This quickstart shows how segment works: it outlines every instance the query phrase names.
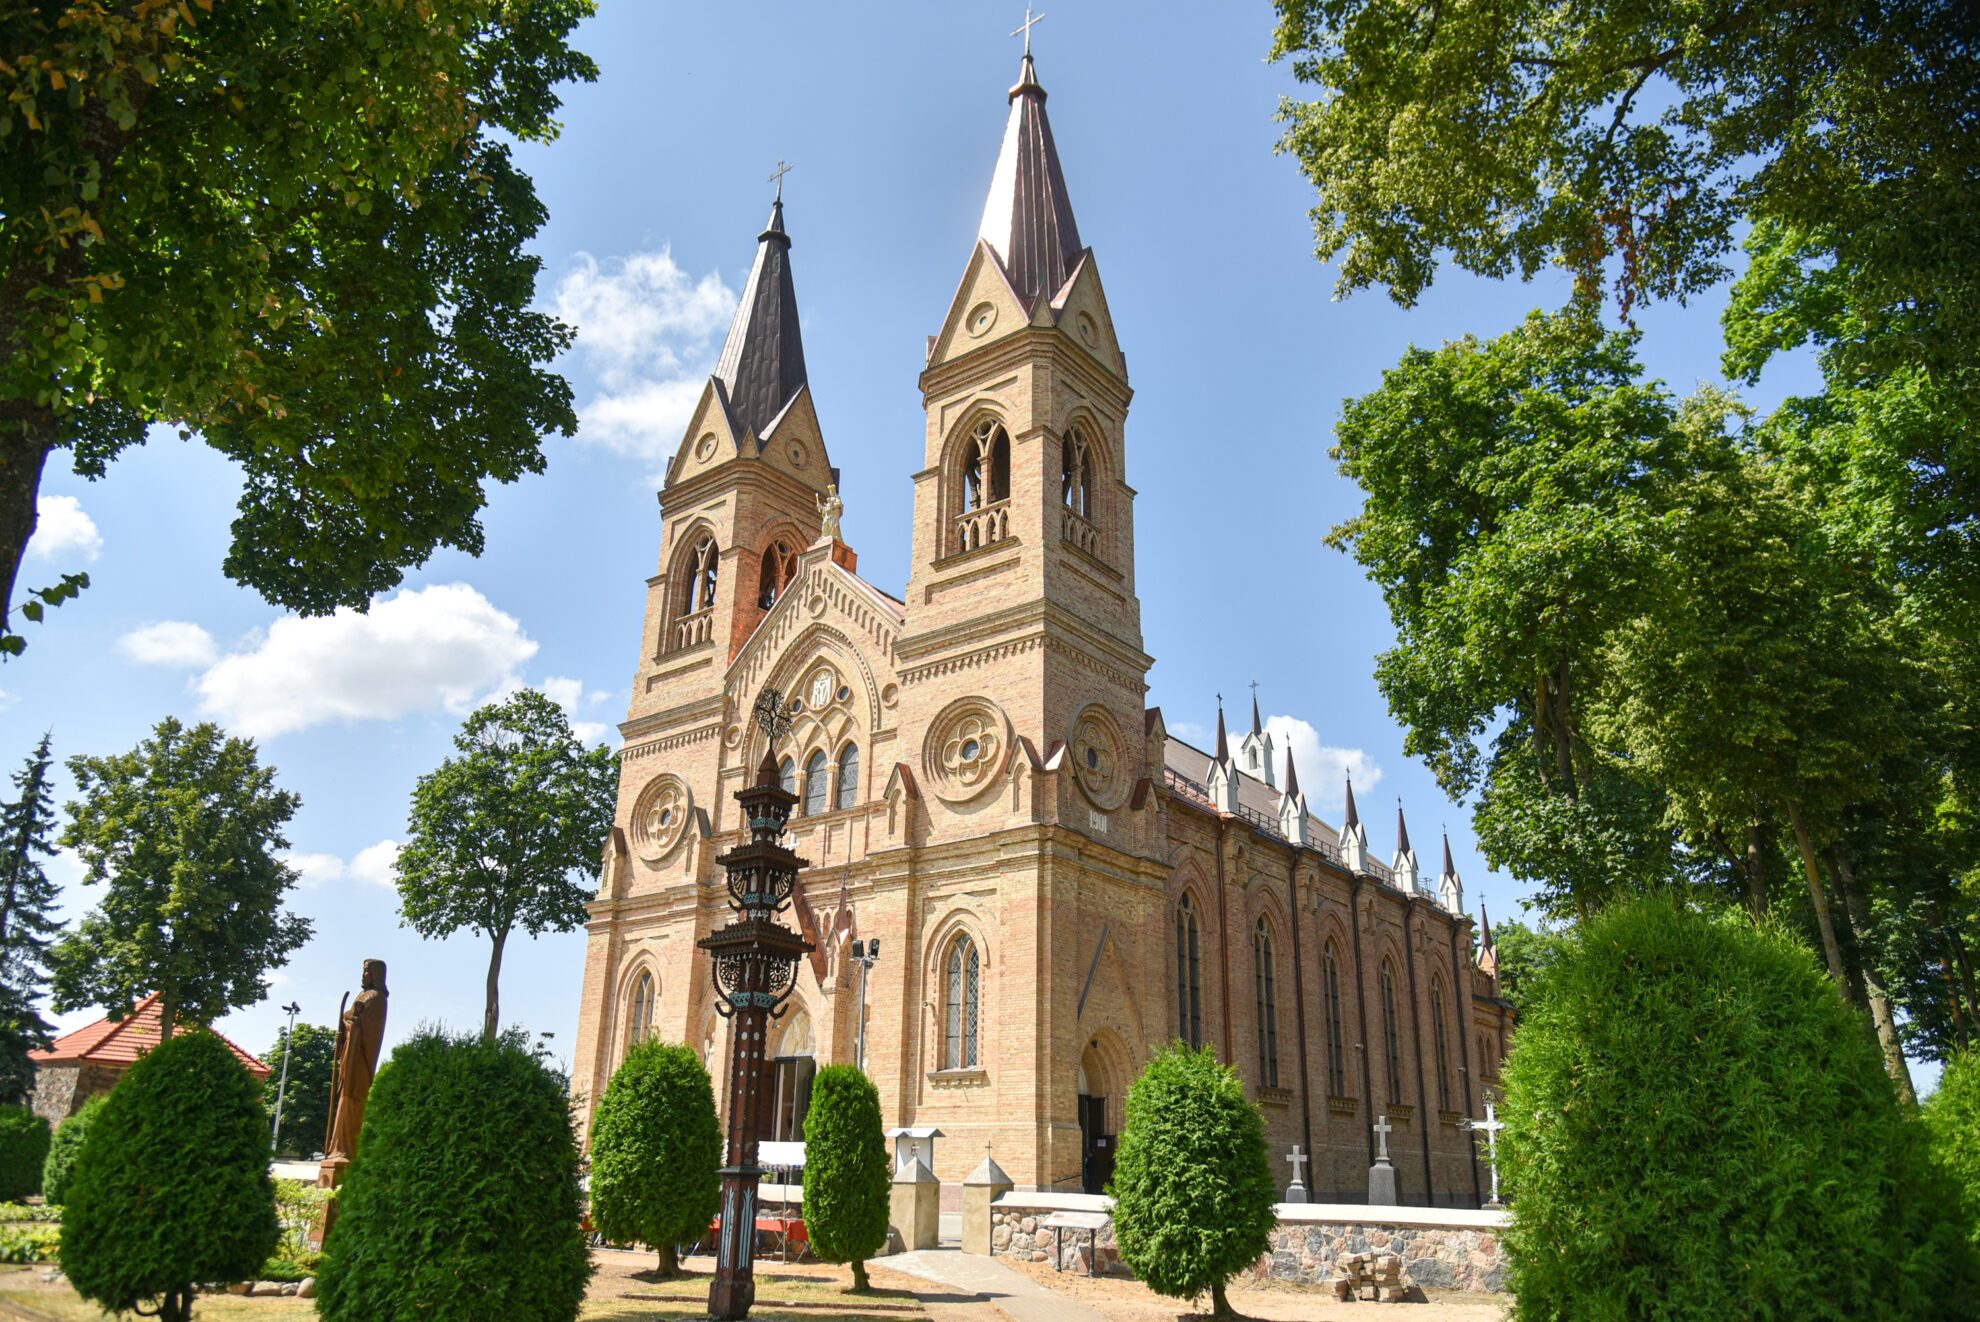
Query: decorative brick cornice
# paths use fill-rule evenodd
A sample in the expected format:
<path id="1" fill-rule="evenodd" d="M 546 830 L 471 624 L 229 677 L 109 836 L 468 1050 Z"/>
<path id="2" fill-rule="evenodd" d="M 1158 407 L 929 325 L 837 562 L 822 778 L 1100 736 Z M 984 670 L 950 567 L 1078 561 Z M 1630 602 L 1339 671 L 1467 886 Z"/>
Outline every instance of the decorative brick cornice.
<path id="1" fill-rule="evenodd" d="M 723 726 L 718 722 L 635 745 L 629 744 L 621 750 L 620 757 L 622 764 L 719 738 Z"/>

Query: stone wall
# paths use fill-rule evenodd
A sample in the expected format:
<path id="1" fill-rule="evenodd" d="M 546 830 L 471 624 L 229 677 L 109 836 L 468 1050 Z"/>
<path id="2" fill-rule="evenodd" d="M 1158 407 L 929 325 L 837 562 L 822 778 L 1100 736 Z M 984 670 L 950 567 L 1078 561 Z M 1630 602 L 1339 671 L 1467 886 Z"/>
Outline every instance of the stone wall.
<path id="1" fill-rule="evenodd" d="M 1393 1253 L 1403 1258 L 1406 1281 L 1424 1289 L 1496 1292 L 1504 1290 L 1505 1270 L 1499 1240 L 1506 1214 L 1467 1210 L 1438 1211 L 1403 1207 L 1384 1209 L 1384 1220 L 1368 1220 L 1368 1207 L 1310 1204 L 1281 1204 L 1269 1251 L 1250 1268 L 1251 1277 L 1317 1285 L 1339 1275 L 1335 1263 L 1348 1254 L 1369 1251 Z M 1099 1196 L 1012 1193 L 1000 1197 L 990 1211 L 992 1255 L 1043 1263 L 1062 1261 L 1065 1270 L 1086 1273 L 1090 1231 L 1046 1229 L 1044 1222 L 1054 1211 L 1112 1211 L 1113 1199 Z M 1096 1274 L 1130 1276 L 1131 1272 L 1121 1263 L 1112 1218 L 1093 1238 L 1097 1255 Z"/>

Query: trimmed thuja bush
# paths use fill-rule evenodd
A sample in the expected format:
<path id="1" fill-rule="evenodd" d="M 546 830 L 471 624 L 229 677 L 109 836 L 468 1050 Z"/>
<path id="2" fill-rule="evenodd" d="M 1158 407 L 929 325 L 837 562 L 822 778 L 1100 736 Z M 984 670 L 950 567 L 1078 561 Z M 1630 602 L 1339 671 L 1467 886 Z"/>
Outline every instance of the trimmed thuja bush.
<path id="1" fill-rule="evenodd" d="M 571 1322 L 579 1312 L 591 1268 L 582 1230 L 578 1156 L 565 1089 L 559 1076 L 527 1050 L 519 1029 L 491 1041 L 425 1029 L 396 1049 L 371 1088 L 357 1154 L 338 1193 L 338 1218 L 326 1242 L 316 1307 L 326 1322 Z"/>
<path id="2" fill-rule="evenodd" d="M 23 1105 L 0 1106 L 0 1201 L 16 1202 L 41 1190 L 44 1168 L 51 1144 L 50 1129 L 47 1120 Z"/>
<path id="3" fill-rule="evenodd" d="M 1110 1192 L 1116 1200 L 1114 1215 L 1120 1255 L 1137 1277 L 1160 1293 L 1187 1300 L 1210 1290 L 1216 1316 L 1233 1315 L 1224 1290 L 1229 1277 L 1255 1263 L 1268 1250 L 1278 1194 L 1268 1162 L 1263 1122 L 1234 1071 L 1219 1064 L 1211 1048 L 1193 1052 L 1178 1042 L 1153 1058 L 1129 1091 Z"/>
<path id="4" fill-rule="evenodd" d="M 88 1099 L 76 1113 L 63 1120 L 54 1130 L 43 1168 L 41 1193 L 48 1204 L 59 1206 L 67 1202 L 67 1193 L 76 1161 L 86 1137 L 108 1099 L 108 1093 L 101 1093 Z"/>
<path id="5" fill-rule="evenodd" d="M 67 1182 L 60 1254 L 63 1268 L 79 1294 L 112 1312 L 134 1311 L 150 1300 L 161 1322 L 188 1322 L 196 1283 L 248 1280 L 276 1247 L 279 1231 L 269 1170 L 269 1124 L 258 1085 L 227 1045 L 208 1031 L 184 1032 L 151 1049 L 127 1070 L 94 1117 Z"/>
<path id="6" fill-rule="evenodd" d="M 865 1263 L 886 1244 L 890 1217 L 890 1164 L 883 1134 L 877 1089 L 857 1066 L 836 1065 L 821 1069 L 815 1077 L 805 1126 L 806 1162 L 803 1179 L 803 1210 L 813 1252 L 824 1261 L 850 1264 L 855 1292 L 870 1289 Z"/>
<path id="7" fill-rule="evenodd" d="M 1783 927 L 1757 926 L 1738 912 L 1703 913 L 1655 896 L 1593 918 L 1532 989 L 1504 1075 L 1506 1128 L 1500 1145 L 1514 1214 L 1505 1239 L 1516 1318 L 1878 1318 L 1896 1322 L 1968 1316 L 1980 1280 L 1953 1193 L 1931 1164 L 1922 1126 L 1902 1110 L 1865 1020 L 1845 1002 L 1807 947 Z"/>
<path id="8" fill-rule="evenodd" d="M 687 1046 L 650 1039 L 633 1046 L 601 1098 L 591 1129 L 591 1214 L 595 1227 L 612 1243 L 640 1242 L 657 1249 L 663 1279 L 679 1273 L 675 1244 L 698 1240 L 706 1233 L 720 1205 L 719 1172 L 724 1144 L 710 1077 L 697 1054 Z"/>
<path id="9" fill-rule="evenodd" d="M 1933 1138 L 1933 1159 L 1962 1192 L 1970 1238 L 1980 1246 L 1980 1052 L 1967 1050 L 1957 1052 L 1946 1061 L 1938 1090 L 1923 1108 L 1923 1116 Z"/>

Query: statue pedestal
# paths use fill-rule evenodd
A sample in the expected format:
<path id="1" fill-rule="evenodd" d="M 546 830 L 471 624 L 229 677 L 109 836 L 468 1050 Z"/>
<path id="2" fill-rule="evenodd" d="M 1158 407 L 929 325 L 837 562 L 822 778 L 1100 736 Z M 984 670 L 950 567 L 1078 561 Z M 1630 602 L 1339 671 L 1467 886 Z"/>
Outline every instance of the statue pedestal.
<path id="1" fill-rule="evenodd" d="M 325 1158 L 320 1164 L 317 1185 L 318 1189 L 334 1189 L 340 1186 L 350 1164 L 351 1159 L 347 1156 L 337 1155 Z"/>

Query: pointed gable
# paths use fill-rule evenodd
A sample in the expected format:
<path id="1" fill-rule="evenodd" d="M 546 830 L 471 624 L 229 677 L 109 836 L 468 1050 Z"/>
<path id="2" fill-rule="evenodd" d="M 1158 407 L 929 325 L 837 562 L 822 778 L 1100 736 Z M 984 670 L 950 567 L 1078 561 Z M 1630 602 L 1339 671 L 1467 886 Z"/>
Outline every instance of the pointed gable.
<path id="1" fill-rule="evenodd" d="M 1019 83 L 1009 92 L 1010 114 L 978 234 L 996 254 L 1012 286 L 1029 309 L 1064 286 L 1083 250 L 1045 108 L 1046 91 L 1038 84 L 1031 55 L 1024 55 Z"/>

